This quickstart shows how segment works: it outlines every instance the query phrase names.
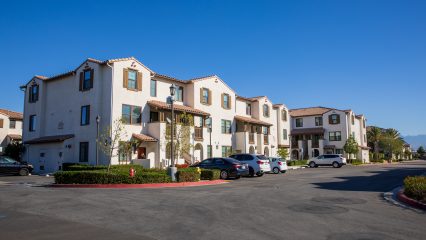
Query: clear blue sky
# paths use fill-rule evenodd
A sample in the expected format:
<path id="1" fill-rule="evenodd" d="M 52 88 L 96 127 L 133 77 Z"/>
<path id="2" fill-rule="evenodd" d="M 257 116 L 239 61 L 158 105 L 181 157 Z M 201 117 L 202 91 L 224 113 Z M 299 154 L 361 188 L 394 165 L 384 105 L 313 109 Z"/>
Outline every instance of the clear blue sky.
<path id="1" fill-rule="evenodd" d="M 291 108 L 315 106 L 319 105 L 345 109 L 350 108 L 367 116 L 369 124 L 397 128 L 404 134 L 426 134 L 426 1 L 392 1 L 388 0 L 322 1 L 306 1 L 89 1 L 3 1 L 0 8 L 0 107 L 19 111 L 23 110 L 23 95 L 17 87 L 37 74 L 49 76 L 73 69 L 88 57 L 103 59 L 135 56 L 154 71 L 184 79 L 216 73 L 242 96 L 268 95 L 274 103 L 285 103 Z"/>

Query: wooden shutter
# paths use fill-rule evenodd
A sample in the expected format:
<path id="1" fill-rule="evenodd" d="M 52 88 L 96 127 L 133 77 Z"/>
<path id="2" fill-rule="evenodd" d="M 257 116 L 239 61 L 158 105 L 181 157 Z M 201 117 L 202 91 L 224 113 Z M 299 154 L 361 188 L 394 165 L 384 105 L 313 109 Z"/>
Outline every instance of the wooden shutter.
<path id="1" fill-rule="evenodd" d="M 79 91 L 82 91 L 83 89 L 83 84 L 84 76 L 84 72 L 80 72 L 79 87 Z"/>
<path id="2" fill-rule="evenodd" d="M 4 123 L 4 119 L 0 119 L 0 128 L 3 128 Z"/>
<path id="3" fill-rule="evenodd" d="M 29 91 L 28 98 L 29 96 L 28 100 L 31 104 L 32 100 L 32 87 L 33 89 L 32 85 L 29 89 Z"/>
<path id="4" fill-rule="evenodd" d="M 90 88 L 93 88 L 94 72 L 94 69 L 91 69 L 90 72 L 90 77 L 91 75 L 90 82 Z"/>
<path id="5" fill-rule="evenodd" d="M 37 100 L 38 102 L 40 89 L 39 85 L 35 85 L 36 89 L 37 89 L 35 97 L 35 101 L 34 99 L 35 103 Z"/>
<path id="6" fill-rule="evenodd" d="M 137 89 L 138 91 L 142 91 L 142 72 L 137 72 Z"/>
<path id="7" fill-rule="evenodd" d="M 123 87 L 126 88 L 128 87 L 128 69 L 123 69 Z"/>
<path id="8" fill-rule="evenodd" d="M 221 106 L 222 108 L 226 108 L 224 105 L 224 99 L 225 95 L 223 92 L 221 95 Z"/>
<path id="9" fill-rule="evenodd" d="M 208 104 L 211 105 L 212 103 L 212 93 L 210 89 L 208 89 Z"/>
<path id="10" fill-rule="evenodd" d="M 329 115 L 329 124 L 332 124 L 332 115 Z"/>
<path id="11" fill-rule="evenodd" d="M 228 109 L 231 109 L 232 107 L 232 99 L 230 95 L 228 95 L 228 102 L 229 106 L 228 104 Z"/>
<path id="12" fill-rule="evenodd" d="M 200 103 L 203 103 L 203 88 L 200 88 Z"/>
<path id="13" fill-rule="evenodd" d="M 335 115 L 337 116 L 336 120 L 336 124 L 340 124 L 340 115 Z"/>

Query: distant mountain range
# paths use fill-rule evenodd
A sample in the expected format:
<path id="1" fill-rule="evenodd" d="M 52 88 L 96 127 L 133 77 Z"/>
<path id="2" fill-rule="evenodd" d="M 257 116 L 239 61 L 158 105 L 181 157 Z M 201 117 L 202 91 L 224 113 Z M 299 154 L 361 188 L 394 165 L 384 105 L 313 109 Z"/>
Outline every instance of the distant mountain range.
<path id="1" fill-rule="evenodd" d="M 426 147 L 426 135 L 418 135 L 414 136 L 403 136 L 404 140 L 411 145 L 411 147 L 417 150 L 418 147 L 422 146 Z"/>

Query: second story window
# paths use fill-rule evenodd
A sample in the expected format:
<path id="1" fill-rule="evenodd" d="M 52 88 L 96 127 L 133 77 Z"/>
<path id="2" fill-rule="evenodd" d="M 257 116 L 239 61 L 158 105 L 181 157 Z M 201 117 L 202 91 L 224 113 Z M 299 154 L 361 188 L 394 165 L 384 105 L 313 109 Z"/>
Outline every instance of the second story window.
<path id="1" fill-rule="evenodd" d="M 339 131 L 335 131 L 337 132 L 329 132 L 329 141 L 341 141 L 341 132 Z"/>
<path id="2" fill-rule="evenodd" d="M 141 124 L 141 116 L 142 118 L 141 111 L 141 107 L 128 105 L 123 104 L 122 107 L 122 120 L 124 124 L 139 125 Z"/>
<path id="3" fill-rule="evenodd" d="M 36 115 L 30 115 L 29 120 L 29 130 L 30 132 L 34 132 L 36 129 Z"/>
<path id="4" fill-rule="evenodd" d="M 246 103 L 246 115 L 251 115 L 252 113 L 252 105 L 250 103 Z"/>
<path id="5" fill-rule="evenodd" d="M 226 93 L 222 94 L 222 108 L 227 109 L 231 109 L 231 98 L 229 94 L 224 94 Z"/>
<path id="6" fill-rule="evenodd" d="M 16 120 L 10 120 L 9 124 L 9 128 L 11 129 L 15 129 L 16 127 Z"/>
<path id="7" fill-rule="evenodd" d="M 299 118 L 295 119 L 296 128 L 297 127 L 303 127 L 303 119 L 302 118 Z"/>
<path id="8" fill-rule="evenodd" d="M 81 109 L 81 126 L 89 125 L 90 123 L 90 105 L 85 105 L 87 106 L 82 106 Z"/>
<path id="9" fill-rule="evenodd" d="M 283 121 L 287 121 L 287 112 L 284 108 L 282 111 L 282 119 Z"/>
<path id="10" fill-rule="evenodd" d="M 29 90 L 29 102 L 32 103 L 37 102 L 39 97 L 39 85 L 35 84 L 36 85 L 32 85 Z"/>
<path id="11" fill-rule="evenodd" d="M 332 125 L 339 124 L 340 124 L 340 115 L 336 114 L 331 114 L 333 115 L 329 115 L 329 124 L 334 124 Z"/>
<path id="12" fill-rule="evenodd" d="M 136 90 L 137 88 L 137 72 L 132 70 L 128 71 L 128 86 L 127 84 L 128 89 L 132 89 Z"/>
<path id="13" fill-rule="evenodd" d="M 93 88 L 93 78 L 94 70 L 92 69 L 87 69 L 80 73 L 80 79 L 79 90 L 82 91 L 87 91 Z"/>
<path id="14" fill-rule="evenodd" d="M 211 91 L 209 89 L 205 88 L 201 88 L 200 91 L 200 102 L 203 104 L 207 105 L 211 105 Z"/>
<path id="15" fill-rule="evenodd" d="M 175 99 L 177 101 L 183 102 L 183 87 L 179 86 L 176 88 L 176 92 Z"/>
<path id="16" fill-rule="evenodd" d="M 151 80 L 150 83 L 150 96 L 152 97 L 156 97 L 157 95 L 157 81 L 155 80 Z"/>
<path id="17" fill-rule="evenodd" d="M 270 113 L 269 112 L 269 106 L 266 104 L 264 104 L 263 107 L 263 116 L 265 117 L 269 117 Z"/>
<path id="18" fill-rule="evenodd" d="M 287 129 L 283 129 L 283 140 L 287 140 L 288 138 L 288 136 Z"/>
<path id="19" fill-rule="evenodd" d="M 315 126 L 323 126 L 323 118 L 321 117 L 315 117 Z"/>
<path id="20" fill-rule="evenodd" d="M 230 134 L 231 132 L 231 121 L 229 120 L 223 120 L 222 118 L 221 123 L 221 130 L 223 131 L 220 131 L 224 134 Z"/>
<path id="21" fill-rule="evenodd" d="M 132 69 L 123 69 L 123 87 L 129 90 L 138 91 L 142 91 L 142 73 Z"/>

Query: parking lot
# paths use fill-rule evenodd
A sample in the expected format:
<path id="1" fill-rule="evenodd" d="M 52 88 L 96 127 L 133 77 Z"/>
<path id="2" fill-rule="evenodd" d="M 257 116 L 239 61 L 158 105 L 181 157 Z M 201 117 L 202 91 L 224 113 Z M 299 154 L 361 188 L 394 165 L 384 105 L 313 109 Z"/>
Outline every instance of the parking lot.
<path id="1" fill-rule="evenodd" d="M 374 166 L 346 166 L 337 170 L 330 167 L 296 170 L 277 175 L 268 174 L 262 177 L 244 178 L 223 185 L 168 189 L 58 189 L 43 187 L 43 184 L 51 182 L 52 178 L 38 176 L 18 177 L 0 177 L 0 239 L 124 239 L 426 239 L 424 228 L 426 214 L 417 212 L 390 204 L 383 199 L 382 194 L 400 185 L 405 176 L 426 173 L 426 161 L 415 161 L 408 163 Z"/>

